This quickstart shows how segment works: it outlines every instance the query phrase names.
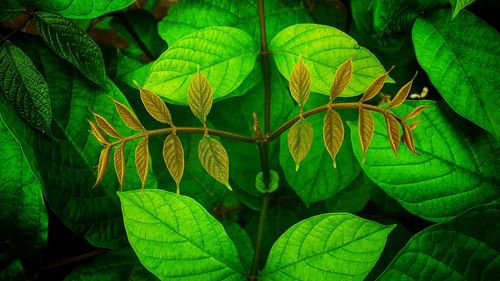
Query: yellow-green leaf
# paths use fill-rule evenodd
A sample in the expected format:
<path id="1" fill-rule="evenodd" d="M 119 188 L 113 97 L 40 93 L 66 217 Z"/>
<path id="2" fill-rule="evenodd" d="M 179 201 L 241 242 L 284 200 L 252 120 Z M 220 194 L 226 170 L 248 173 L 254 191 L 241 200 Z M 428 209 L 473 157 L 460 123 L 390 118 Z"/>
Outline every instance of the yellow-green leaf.
<path id="1" fill-rule="evenodd" d="M 394 153 L 397 157 L 398 153 L 398 149 L 400 141 L 400 133 L 397 120 L 393 115 L 388 113 L 384 115 L 385 117 L 387 128 L 387 135 L 392 148 Z"/>
<path id="2" fill-rule="evenodd" d="M 179 193 L 179 186 L 184 170 L 184 152 L 182 144 L 178 136 L 174 133 L 167 136 L 164 142 L 163 151 L 163 157 L 167 168 L 169 172 L 175 181 L 177 188 L 177 193 Z"/>
<path id="3" fill-rule="evenodd" d="M 301 58 L 299 60 L 292 71 L 289 84 L 291 94 L 293 98 L 299 105 L 301 108 L 305 104 L 310 94 L 310 74 L 306 67 Z"/>
<path id="4" fill-rule="evenodd" d="M 370 111 L 360 107 L 359 112 L 359 121 L 358 132 L 363 153 L 363 162 L 366 157 L 366 153 L 374 133 L 374 121 Z"/>
<path id="5" fill-rule="evenodd" d="M 417 73 L 416 73 L 411 80 L 400 89 L 396 95 L 391 101 L 388 107 L 389 108 L 394 108 L 402 104 L 407 97 L 410 91 L 412 84 L 413 81 L 416 77 Z"/>
<path id="6" fill-rule="evenodd" d="M 219 142 L 207 135 L 200 140 L 198 148 L 198 155 L 201 163 L 205 170 L 214 178 L 226 186 L 229 190 L 233 190 L 232 189 L 229 183 L 229 161 L 227 153 L 223 146 Z"/>
<path id="7" fill-rule="evenodd" d="M 91 129 L 91 133 L 101 145 L 104 145 L 109 143 L 109 142 L 106 137 L 102 132 L 97 126 L 96 124 L 89 120 L 88 121 Z"/>
<path id="8" fill-rule="evenodd" d="M 93 187 L 96 187 L 103 179 L 105 175 L 109 162 L 110 151 L 111 147 L 109 146 L 105 146 L 107 147 L 104 147 L 100 154 L 99 161 L 97 167 L 97 176 L 96 181 Z"/>
<path id="9" fill-rule="evenodd" d="M 115 151 L 114 156 L 114 164 L 115 170 L 120 186 L 120 190 L 124 189 L 123 188 L 123 185 L 125 172 L 125 168 L 124 153 L 125 143 L 120 143 L 122 144 L 118 145 Z"/>
<path id="10" fill-rule="evenodd" d="M 344 137 L 344 128 L 342 120 L 340 116 L 336 111 L 330 109 L 326 111 L 324 120 L 323 133 L 324 143 L 327 150 L 331 157 L 333 162 L 333 165 L 336 169 L 336 156 L 342 144 Z"/>
<path id="11" fill-rule="evenodd" d="M 296 170 L 299 170 L 300 162 L 308 155 L 313 139 L 313 128 L 305 119 L 301 119 L 293 125 L 290 129 L 288 136 L 288 147 L 291 154 L 296 164 Z"/>
<path id="12" fill-rule="evenodd" d="M 117 131 L 105 118 L 98 114 L 92 112 L 92 113 L 94 116 L 96 122 L 99 127 L 110 136 L 116 138 L 121 138 L 121 136 Z"/>
<path id="13" fill-rule="evenodd" d="M 167 107 L 160 97 L 155 94 L 147 89 L 141 88 L 140 93 L 141 100 L 149 114 L 158 121 L 164 123 L 168 124 L 173 127 L 172 117 Z"/>
<path id="14" fill-rule="evenodd" d="M 145 184 L 149 169 L 149 155 L 148 138 L 146 137 L 141 141 L 139 142 L 136 148 L 135 155 L 135 162 L 138 173 L 139 176 L 141 180 L 142 186 L 141 188 L 144 189 Z"/>
<path id="15" fill-rule="evenodd" d="M 202 123 L 206 123 L 206 118 L 210 111 L 212 106 L 213 99 L 213 95 L 211 86 L 209 82 L 204 74 L 198 71 L 195 75 L 191 81 L 188 92 L 188 103 L 190 108 L 193 113 Z"/>
<path id="16" fill-rule="evenodd" d="M 386 73 L 380 76 L 373 81 L 368 87 L 365 91 L 360 101 L 361 102 L 367 101 L 375 97 L 380 91 L 384 85 L 390 73 L 394 67 L 391 67 Z"/>
<path id="17" fill-rule="evenodd" d="M 120 117 L 127 126 L 132 129 L 137 130 L 145 130 L 145 129 L 140 122 L 130 110 L 123 104 L 115 100 L 113 100 L 114 103 L 117 111 Z"/>
<path id="18" fill-rule="evenodd" d="M 352 69 L 353 71 L 352 62 L 352 58 L 351 56 L 348 60 L 340 65 L 335 74 L 334 79 L 332 86 L 330 90 L 330 100 L 333 100 L 332 101 L 336 98 L 346 89 L 352 78 Z"/>

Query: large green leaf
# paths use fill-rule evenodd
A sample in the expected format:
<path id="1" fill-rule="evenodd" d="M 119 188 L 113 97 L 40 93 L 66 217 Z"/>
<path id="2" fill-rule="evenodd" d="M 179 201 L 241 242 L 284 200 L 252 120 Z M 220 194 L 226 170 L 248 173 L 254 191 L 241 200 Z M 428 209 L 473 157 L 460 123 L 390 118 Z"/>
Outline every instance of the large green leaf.
<path id="1" fill-rule="evenodd" d="M 208 0 L 204 1 L 192 0 L 181 1 L 169 10 L 169 15 L 162 20 L 158 25 L 159 33 L 169 44 L 171 44 L 184 36 L 203 28 L 214 26 L 232 26 L 243 30 L 249 34 L 259 43 L 260 37 L 257 1 L 251 0 L 242 0 L 238 1 L 224 0 Z M 264 5 L 267 38 L 270 39 L 281 30 L 291 25 L 304 22 L 311 22 L 310 16 L 299 1 L 265 0 Z"/>
<path id="2" fill-rule="evenodd" d="M 101 146 L 89 132 L 87 120 L 92 118 L 89 109 L 102 115 L 114 125 L 116 129 L 124 135 L 131 135 L 136 133 L 123 124 L 115 110 L 110 97 L 123 103 L 128 104 L 122 93 L 109 81 L 105 89 L 94 84 L 83 77 L 78 70 L 59 58 L 39 40 L 24 40 L 22 44 L 33 56 L 39 58 L 38 62 L 46 76 L 50 96 L 54 109 L 53 133 L 56 140 L 50 139 L 34 132 L 25 132 L 25 139 L 34 149 L 42 178 L 45 182 L 44 193 L 50 207 L 63 223 L 69 227 L 75 234 L 85 237 L 90 243 L 98 247 L 115 248 L 126 244 L 126 237 L 118 198 L 115 192 L 120 188 L 111 163 L 108 172 L 102 183 L 92 189 L 96 176 L 96 166 L 98 162 Z M 134 160 L 135 147 L 133 142 L 126 146 L 125 152 L 126 166 L 124 190 L 138 189 L 141 185 L 136 170 Z M 148 187 L 156 187 L 155 177 L 151 172 L 148 181 Z"/>
<path id="3" fill-rule="evenodd" d="M 356 177 L 361 169 L 352 150 L 349 138 L 345 138 L 344 142 L 337 156 L 338 161 L 337 168 L 334 168 L 331 158 L 323 143 L 323 126 L 324 114 L 318 114 L 306 119 L 314 127 L 314 139 L 309 153 L 302 163 L 300 169 L 296 171 L 294 161 L 288 150 L 287 139 L 287 133 L 281 135 L 280 142 L 280 162 L 287 182 L 305 203 L 308 204 L 326 199 L 336 194 L 348 186 Z M 289 118 L 296 116 L 293 113 Z"/>
<path id="4" fill-rule="evenodd" d="M 473 3 L 476 0 L 450 0 L 451 5 L 453 10 L 453 13 L 452 18 L 455 18 L 461 10 Z"/>
<path id="5" fill-rule="evenodd" d="M 5 99 L 0 98 L 0 137 L 1 141 L 0 148 L 0 194 L 0 225 L 2 230 L 0 234 L 0 241 L 10 241 L 2 245 L 2 253 L 9 254 L 20 257 L 25 257 L 31 254 L 33 250 L 38 250 L 46 245 L 48 230 L 48 215 L 43 201 L 42 188 L 44 183 L 39 174 L 33 150 L 24 140 L 24 135 L 31 130 L 14 113 Z"/>
<path id="6" fill-rule="evenodd" d="M 224 220 L 223 225 L 228 236 L 234 243 L 238 251 L 238 255 L 245 270 L 245 272 L 249 273 L 251 269 L 253 257 L 254 257 L 254 248 L 249 236 L 241 226 L 236 222 Z"/>
<path id="7" fill-rule="evenodd" d="M 155 281 L 159 279 L 146 270 L 130 247 L 123 248 L 116 249 L 104 254 L 100 255 L 91 261 L 78 267 L 69 274 L 64 280 L 69 281 L 77 280 L 82 281 L 114 281 L 118 280 L 129 281 Z"/>
<path id="8" fill-rule="evenodd" d="M 452 21 L 450 21 L 450 10 L 444 10 L 437 13 L 428 19 L 418 19 L 413 26 L 412 36 L 418 61 L 429 77 L 432 83 L 447 102 L 456 112 L 494 134 L 498 138 L 500 138 L 500 115 L 497 111 L 500 107 L 500 100 L 496 94 L 500 88 L 500 79 L 498 79 L 498 69 L 500 69 L 500 36 L 496 30 L 469 12 L 463 11 Z"/>
<path id="9" fill-rule="evenodd" d="M 179 104 L 187 104 L 187 90 L 192 78 L 197 73 L 198 69 L 206 75 L 213 89 L 214 99 L 219 99 L 231 93 L 241 84 L 254 67 L 258 51 L 255 43 L 250 36 L 241 30 L 230 27 L 211 27 L 193 33 L 170 45 L 169 49 L 160 56 L 153 65 L 147 78 L 144 87 L 152 91 L 168 101 Z"/>
<path id="10" fill-rule="evenodd" d="M 415 145 L 418 155 L 414 155 L 405 147 L 399 148 L 399 159 L 394 156 L 386 133 L 384 117 L 379 114 L 374 114 L 375 120 L 375 133 L 366 157 L 366 162 L 361 166 L 367 175 L 389 195 L 399 201 L 402 206 L 413 214 L 430 221 L 445 221 L 476 205 L 491 202 L 499 198 L 499 191 L 498 186 L 500 179 L 498 172 L 500 165 L 495 156 L 494 144 L 484 135 L 473 135 L 477 132 L 471 132 L 469 136 L 465 132 L 470 129 L 470 125 L 465 124 L 450 114 L 445 105 L 439 103 L 427 108 L 420 116 L 423 122 L 414 130 Z M 351 123 L 351 134 L 355 152 L 360 162 L 362 157 L 357 131 L 357 124 Z M 408 105 L 403 105 L 394 112 L 402 115 L 410 111 L 413 107 Z"/>
<path id="11" fill-rule="evenodd" d="M 399 253 L 385 271 L 377 280 L 469 280 L 497 280 L 500 275 L 500 229 L 499 219 L 500 215 L 500 204 L 494 204 L 477 207 L 457 217 L 449 222 L 432 226 L 416 234 Z"/>
<path id="12" fill-rule="evenodd" d="M 6 41 L 0 47 L 0 87 L 5 96 L 14 107 L 19 114 L 34 127 L 44 132 L 49 132 L 50 130 L 52 116 L 50 99 L 48 93 L 48 87 L 45 80 L 33 64 L 29 57 L 20 49 L 10 42 Z"/>
<path id="13" fill-rule="evenodd" d="M 377 261 L 384 247 L 388 235 L 394 227 L 383 225 L 363 219 L 347 213 L 332 213 L 315 216 L 297 223 L 283 234 L 276 242 L 270 252 L 267 263 L 261 274 L 261 280 L 281 280 L 363 280 Z"/>
<path id="14" fill-rule="evenodd" d="M 144 266 L 162 280 L 244 280 L 243 269 L 234 243 L 230 240 L 221 224 L 207 212 L 204 208 L 191 198 L 162 190 L 147 190 L 143 192 L 137 191 L 119 193 L 122 206 L 125 225 L 129 241 Z"/>
<path id="15" fill-rule="evenodd" d="M 87 78 L 96 83 L 105 86 L 106 76 L 104 66 L 104 61 L 99 47 L 94 43 L 90 37 L 75 24 L 71 21 L 55 14 L 44 12 L 37 12 L 35 15 L 37 27 L 42 37 L 46 42 L 50 48 L 62 58 L 70 62 L 84 74 Z"/>
<path id="16" fill-rule="evenodd" d="M 361 94 L 373 80 L 385 72 L 384 68 L 373 54 L 365 48 L 359 46 L 357 42 L 345 33 L 335 28 L 327 26 L 314 24 L 298 24 L 289 27 L 278 33 L 272 40 L 269 48 L 281 74 L 289 79 L 292 70 L 300 56 L 311 74 L 311 91 L 329 95 L 331 86 L 336 69 L 352 55 L 353 71 L 353 75 L 352 80 L 342 96 L 355 96 Z"/>

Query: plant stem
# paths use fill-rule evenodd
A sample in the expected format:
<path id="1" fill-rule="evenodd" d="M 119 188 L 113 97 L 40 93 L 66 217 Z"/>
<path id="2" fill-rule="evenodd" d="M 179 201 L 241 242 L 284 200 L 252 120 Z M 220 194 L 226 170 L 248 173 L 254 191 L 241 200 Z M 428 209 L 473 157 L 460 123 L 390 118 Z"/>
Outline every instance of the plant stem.
<path id="1" fill-rule="evenodd" d="M 265 193 L 262 198 L 258 224 L 257 235 L 255 245 L 255 251 L 253 261 L 251 274 L 248 279 L 251 280 L 257 280 L 258 267 L 261 247 L 263 236 L 265 222 L 267 214 L 267 209 L 269 204 L 270 198 L 270 193 Z"/>
<path id="2" fill-rule="evenodd" d="M 34 15 L 35 11 L 36 10 L 31 10 L 27 11 L 27 13 L 28 16 L 25 21 L 14 30 L 8 34 L 4 37 L 0 39 L 0 43 L 2 43 L 6 41 L 13 35 L 18 32 L 28 24 L 28 22 L 30 22 Z"/>

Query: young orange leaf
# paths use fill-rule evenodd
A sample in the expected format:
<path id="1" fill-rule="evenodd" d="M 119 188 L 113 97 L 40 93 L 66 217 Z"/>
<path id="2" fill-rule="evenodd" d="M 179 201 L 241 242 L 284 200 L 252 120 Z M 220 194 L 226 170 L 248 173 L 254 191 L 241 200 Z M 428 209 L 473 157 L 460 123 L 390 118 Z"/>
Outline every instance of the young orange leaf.
<path id="1" fill-rule="evenodd" d="M 200 140 L 198 148 L 198 155 L 201 163 L 205 170 L 214 178 L 226 186 L 229 190 L 233 190 L 232 189 L 229 183 L 229 161 L 227 153 L 223 146 L 219 142 L 207 135 Z"/>
<path id="2" fill-rule="evenodd" d="M 324 143 L 326 148 L 330 155 L 332 159 L 334 168 L 336 168 L 336 156 L 342 144 L 344 137 L 344 128 L 342 120 L 340 116 L 336 111 L 330 109 L 326 111 L 324 122 L 323 133 Z"/>
<path id="3" fill-rule="evenodd" d="M 301 108 L 305 104 L 310 94 L 310 74 L 306 67 L 301 58 L 299 60 L 292 71 L 289 81 L 289 85 L 291 94 L 293 98 L 299 105 Z"/>
<path id="4" fill-rule="evenodd" d="M 313 129 L 311 125 L 303 119 L 301 119 L 293 125 L 290 129 L 288 135 L 288 147 L 291 154 L 296 164 L 296 170 L 300 169 L 299 168 L 300 162 L 306 157 L 309 152 L 313 139 Z"/>
<path id="5" fill-rule="evenodd" d="M 364 162 L 366 157 L 366 153 L 374 133 L 374 122 L 373 117 L 369 111 L 363 108 L 359 108 L 359 119 L 358 132 L 360 139 L 361 146 L 363 153 L 363 164 Z"/>
<path id="6" fill-rule="evenodd" d="M 172 117 L 167 107 L 160 97 L 148 90 L 140 87 L 140 94 L 141 100 L 149 114 L 159 122 L 168 124 L 173 127 Z"/>
<path id="7" fill-rule="evenodd" d="M 398 149 L 400 141 L 400 133 L 397 120 L 392 114 L 388 113 L 384 115 L 385 117 L 387 128 L 387 132 L 388 138 L 394 153 L 397 158 L 398 155 Z"/>
<path id="8" fill-rule="evenodd" d="M 114 103 L 117 111 L 119 115 L 125 124 L 130 128 L 136 130 L 141 130 L 139 131 L 145 130 L 145 129 L 140 122 L 130 110 L 123 104 L 115 100 L 113 100 Z"/>
<path id="9" fill-rule="evenodd" d="M 402 119 L 407 120 L 409 120 L 417 117 L 422 111 L 430 105 L 420 105 L 415 108 Z"/>
<path id="10" fill-rule="evenodd" d="M 389 75 L 389 73 L 393 70 L 394 66 L 393 66 L 384 74 L 375 79 L 368 87 L 367 89 L 361 98 L 360 101 L 361 102 L 367 101 L 375 97 L 380 91 L 384 85 L 386 80 Z"/>
<path id="11" fill-rule="evenodd" d="M 167 136 L 164 142 L 163 151 L 163 157 L 167 168 L 169 172 L 175 181 L 176 183 L 176 189 L 178 195 L 179 193 L 179 186 L 184 170 L 184 152 L 182 144 L 178 136 L 174 133 Z"/>
<path id="12" fill-rule="evenodd" d="M 403 133 L 404 143 L 414 155 L 415 154 L 417 153 L 414 145 L 414 141 L 411 128 L 407 125 L 403 123 L 402 128 L 403 126 Z"/>
<path id="13" fill-rule="evenodd" d="M 115 151 L 114 156 L 114 164 L 115 170 L 120 186 L 120 191 L 124 190 L 123 189 L 123 185 L 125 172 L 125 168 L 124 153 L 125 143 L 120 143 L 122 144 L 118 145 Z"/>
<path id="14" fill-rule="evenodd" d="M 99 161 L 97 167 L 97 176 L 96 181 L 93 187 L 96 187 L 103 179 L 105 175 L 109 162 L 110 151 L 111 147 L 109 146 L 105 146 L 107 147 L 104 147 L 100 154 Z"/>
<path id="15" fill-rule="evenodd" d="M 190 108 L 193 113 L 202 123 L 206 123 L 206 118 L 210 111 L 212 106 L 213 100 L 213 95 L 211 86 L 208 80 L 204 74 L 198 71 L 195 75 L 191 81 L 188 91 L 188 103 Z"/>
<path id="16" fill-rule="evenodd" d="M 352 58 L 349 58 L 347 61 L 340 65 L 335 74 L 331 89 L 330 90 L 330 100 L 332 101 L 336 98 L 341 95 L 341 94 L 347 87 L 351 80 L 352 76 Z"/>
<path id="17" fill-rule="evenodd" d="M 149 154 L 148 139 L 146 136 L 144 139 L 139 142 L 136 148 L 135 155 L 135 162 L 139 177 L 140 177 L 142 185 L 141 188 L 144 189 L 146 180 L 148 174 L 149 168 Z"/>
<path id="18" fill-rule="evenodd" d="M 117 131 L 105 118 L 98 114 L 92 112 L 92 113 L 94 116 L 96 122 L 99 127 L 110 136 L 116 138 L 121 138 L 121 136 Z"/>
<path id="19" fill-rule="evenodd" d="M 396 95 L 391 101 L 388 107 L 388 109 L 390 108 L 394 108 L 402 104 L 407 97 L 410 91 L 412 84 L 418 73 L 419 72 L 417 72 L 410 81 L 401 88 Z"/>
<path id="20" fill-rule="evenodd" d="M 101 145 L 105 145 L 110 143 L 109 142 L 105 135 L 102 132 L 97 126 L 96 124 L 89 120 L 88 121 L 90 125 L 91 131 L 90 131 L 91 133 Z"/>

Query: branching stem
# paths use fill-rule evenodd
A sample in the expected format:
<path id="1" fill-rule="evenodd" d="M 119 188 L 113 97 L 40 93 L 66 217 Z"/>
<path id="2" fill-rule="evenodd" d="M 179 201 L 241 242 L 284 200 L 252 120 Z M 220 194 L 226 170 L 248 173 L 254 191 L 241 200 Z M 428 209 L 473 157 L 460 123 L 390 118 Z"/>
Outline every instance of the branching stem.
<path id="1" fill-rule="evenodd" d="M 0 39 L 0 44 L 6 41 L 13 35 L 20 31 L 22 29 L 30 22 L 34 15 L 35 11 L 36 10 L 28 10 L 26 13 L 28 16 L 17 28 L 8 34 L 4 37 Z"/>

